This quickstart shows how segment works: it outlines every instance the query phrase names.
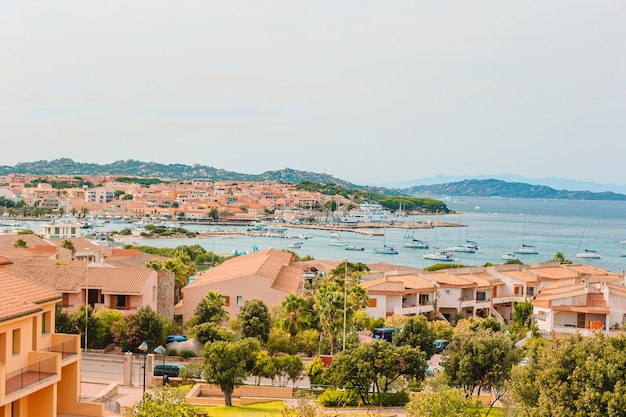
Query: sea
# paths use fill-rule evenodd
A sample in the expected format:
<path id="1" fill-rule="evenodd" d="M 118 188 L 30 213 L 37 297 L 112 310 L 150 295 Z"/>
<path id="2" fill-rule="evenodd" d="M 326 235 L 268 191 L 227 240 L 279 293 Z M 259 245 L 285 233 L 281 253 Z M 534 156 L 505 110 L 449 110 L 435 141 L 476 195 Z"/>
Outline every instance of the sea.
<path id="1" fill-rule="evenodd" d="M 422 258 L 424 254 L 433 252 L 433 246 L 443 249 L 471 240 L 478 243 L 480 250 L 476 253 L 456 253 L 459 263 L 469 266 L 480 266 L 487 263 L 500 264 L 505 262 L 500 256 L 524 244 L 535 246 L 539 253 L 534 255 L 517 255 L 524 264 L 550 261 L 558 251 L 575 263 L 592 265 L 619 273 L 626 269 L 626 232 L 626 202 L 612 201 L 532 199 L 463 197 L 447 197 L 442 198 L 455 214 L 439 215 L 412 215 L 410 222 L 434 222 L 460 224 L 464 227 L 436 227 L 429 229 L 414 228 L 413 232 L 416 239 L 430 241 L 431 249 L 410 249 L 402 246 L 407 230 L 398 228 L 371 229 L 380 235 L 372 236 L 351 232 L 340 232 L 340 238 L 349 244 L 363 247 L 364 251 L 348 251 L 344 247 L 328 245 L 333 239 L 329 230 L 289 228 L 283 233 L 286 238 L 263 236 L 252 236 L 241 233 L 191 239 L 185 238 L 162 239 L 131 237 L 125 239 L 125 243 L 161 247 L 172 247 L 198 244 L 208 251 L 221 255 L 238 254 L 271 248 L 292 250 L 301 256 L 309 255 L 316 259 L 347 260 L 351 262 L 371 263 L 382 262 L 418 268 L 423 268 L 438 262 Z M 602 259 L 583 259 L 575 256 L 586 249 L 598 251 Z M 384 245 L 393 246 L 399 254 L 377 254 L 372 251 Z M 207 231 L 216 226 L 196 225 L 184 225 L 188 230 Z M 218 226 L 221 231 L 236 229 L 244 232 L 245 226 Z M 110 229 L 125 228 L 123 224 L 110 223 L 105 226 Z M 303 242 L 300 248 L 288 247 L 294 241 Z M 306 234 L 306 239 L 299 235 Z"/>

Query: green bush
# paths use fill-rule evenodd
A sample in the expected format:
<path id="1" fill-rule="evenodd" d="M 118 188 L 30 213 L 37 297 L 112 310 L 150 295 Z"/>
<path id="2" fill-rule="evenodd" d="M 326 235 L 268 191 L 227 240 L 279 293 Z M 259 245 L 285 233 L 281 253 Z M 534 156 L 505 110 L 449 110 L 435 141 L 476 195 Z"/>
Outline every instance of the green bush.
<path id="1" fill-rule="evenodd" d="M 190 350 L 182 350 L 178 353 L 181 357 L 186 359 L 191 357 L 195 357 L 197 356 L 195 352 Z"/>
<path id="2" fill-rule="evenodd" d="M 167 351 L 167 355 L 170 356 L 178 356 L 178 351 L 175 349 L 171 349 Z"/>
<path id="3" fill-rule="evenodd" d="M 385 407 L 390 406 L 403 406 L 407 404 L 410 400 L 410 396 L 408 391 L 402 391 L 396 392 L 390 392 L 374 394 L 372 397 L 372 404 L 377 406 L 381 406 Z"/>
<path id="4" fill-rule="evenodd" d="M 343 391 L 335 388 L 329 388 L 322 393 L 318 398 L 321 405 L 325 407 L 345 407 L 354 406 L 358 405 L 359 401 L 359 396 L 357 392 L 351 390 L 347 390 Z"/>

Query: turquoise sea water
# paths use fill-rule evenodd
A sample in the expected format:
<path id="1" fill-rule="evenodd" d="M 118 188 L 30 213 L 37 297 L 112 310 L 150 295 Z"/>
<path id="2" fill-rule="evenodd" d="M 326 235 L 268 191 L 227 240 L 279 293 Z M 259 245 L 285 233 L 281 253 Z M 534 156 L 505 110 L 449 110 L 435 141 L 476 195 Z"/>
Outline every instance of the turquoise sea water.
<path id="1" fill-rule="evenodd" d="M 456 255 L 464 265 L 483 265 L 488 262 L 499 264 L 505 262 L 499 257 L 524 243 L 536 246 L 539 251 L 539 255 L 518 255 L 524 264 L 551 260 L 558 250 L 575 263 L 590 264 L 616 272 L 621 272 L 626 269 L 626 257 L 620 256 L 626 245 L 619 242 L 626 240 L 626 202 L 487 198 L 453 197 L 447 203 L 448 207 L 462 213 L 441 216 L 429 215 L 413 217 L 417 221 L 437 221 L 464 224 L 468 227 L 440 227 L 433 229 L 415 229 L 415 237 L 435 244 L 442 249 L 469 240 L 477 241 L 481 249 L 480 253 L 468 254 L 460 253 Z M 362 252 L 350 251 L 328 244 L 331 239 L 328 231 L 290 228 L 285 234 L 308 233 L 311 239 L 295 239 L 240 235 L 217 236 L 212 238 L 190 239 L 160 239 L 128 238 L 125 242 L 158 247 L 199 244 L 207 250 L 217 253 L 247 252 L 253 245 L 260 249 L 275 248 L 293 250 L 302 256 L 311 255 L 317 259 L 347 259 L 351 262 L 373 263 L 378 261 L 421 268 L 437 262 L 421 258 L 424 250 L 403 248 L 402 244 L 406 229 L 385 229 L 384 237 L 341 232 L 341 238 L 348 243 L 364 247 Z M 396 255 L 375 254 L 372 250 L 384 244 L 392 245 L 400 252 Z M 579 259 L 574 256 L 585 249 L 597 250 L 603 259 Z M 287 246 L 295 240 L 303 242 L 301 249 L 292 249 Z M 122 230 L 126 225 L 110 223 L 105 228 Z M 208 226 L 191 225 L 186 227 L 192 230 L 207 230 Z M 234 227 L 220 227 L 226 231 Z"/>
<path id="2" fill-rule="evenodd" d="M 557 251 L 563 252 L 566 257 L 576 263 L 595 265 L 615 272 L 626 270 L 626 257 L 620 256 L 626 245 L 619 243 L 626 240 L 626 202 L 482 198 L 459 197 L 446 201 L 448 207 L 462 213 L 442 216 L 415 216 L 416 221 L 428 220 L 464 224 L 468 227 L 440 227 L 433 229 L 415 229 L 415 238 L 429 241 L 442 249 L 469 240 L 477 241 L 482 251 L 472 254 L 456 254 L 464 265 L 482 265 L 486 263 L 504 263 L 500 256 L 524 243 L 536 246 L 539 251 L 539 255 L 518 255 L 524 263 L 542 262 L 553 258 Z M 423 250 L 402 247 L 405 230 L 388 228 L 383 236 L 367 236 L 355 233 L 342 233 L 340 237 L 348 243 L 364 247 L 362 252 L 348 251 L 341 247 L 329 245 L 329 231 L 305 229 L 288 229 L 287 233 L 309 233 L 312 239 L 294 239 L 304 242 L 300 249 L 287 248 L 292 239 L 237 235 L 200 239 L 130 239 L 127 241 L 156 246 L 175 246 L 183 244 L 201 244 L 205 249 L 218 253 L 243 252 L 255 246 L 261 249 L 273 248 L 293 250 L 302 256 L 311 255 L 317 259 L 347 259 L 351 262 L 373 263 L 378 261 L 421 268 L 436 262 L 422 258 Z M 400 252 L 396 255 L 374 254 L 373 249 L 384 244 L 392 245 Z M 574 256 L 585 249 L 597 250 L 603 259 L 579 259 Z M 190 229 L 202 230 L 204 226 L 189 226 Z"/>

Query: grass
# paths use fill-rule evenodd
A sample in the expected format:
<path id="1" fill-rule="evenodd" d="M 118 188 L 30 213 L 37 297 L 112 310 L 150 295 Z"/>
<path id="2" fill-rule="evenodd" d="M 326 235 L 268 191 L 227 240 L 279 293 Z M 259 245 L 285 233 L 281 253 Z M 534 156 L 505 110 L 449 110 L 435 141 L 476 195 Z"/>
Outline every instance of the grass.
<path id="1" fill-rule="evenodd" d="M 285 406 L 282 401 L 273 401 L 275 402 L 257 403 L 244 406 L 235 406 L 229 407 L 223 406 L 205 407 L 211 417 L 233 417 L 237 416 L 258 417 L 274 417 L 281 416 Z"/>

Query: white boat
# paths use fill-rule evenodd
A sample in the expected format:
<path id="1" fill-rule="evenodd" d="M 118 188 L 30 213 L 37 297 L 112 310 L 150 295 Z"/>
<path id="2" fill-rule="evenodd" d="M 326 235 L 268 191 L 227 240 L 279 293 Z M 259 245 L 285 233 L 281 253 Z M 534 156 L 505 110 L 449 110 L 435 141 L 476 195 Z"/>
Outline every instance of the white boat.
<path id="1" fill-rule="evenodd" d="M 501 258 L 503 260 L 519 260 L 519 259 L 514 252 L 509 252 L 507 253 L 502 255 Z"/>
<path id="2" fill-rule="evenodd" d="M 339 237 L 340 239 L 340 235 L 339 232 L 334 231 L 329 233 L 329 237 L 338 239 Z"/>
<path id="3" fill-rule="evenodd" d="M 333 239 L 328 242 L 329 245 L 334 246 L 342 246 L 340 247 L 348 246 L 348 243 L 340 239 Z"/>
<path id="4" fill-rule="evenodd" d="M 407 248 L 418 249 L 428 249 L 430 246 L 429 242 L 418 239 L 415 238 L 414 233 L 414 228 L 412 227 L 407 230 L 404 237 L 403 246 Z"/>
<path id="5" fill-rule="evenodd" d="M 364 249 L 363 247 L 355 245 L 347 245 L 346 247 L 345 245 L 345 250 L 358 251 L 363 251 Z"/>
<path id="6" fill-rule="evenodd" d="M 289 244 L 288 247 L 293 248 L 294 248 L 298 249 L 302 247 L 302 242 L 293 242 Z"/>
<path id="7" fill-rule="evenodd" d="M 519 254 L 534 255 L 539 253 L 537 249 L 534 246 L 530 245 L 522 244 L 522 246 L 518 248 L 514 251 L 515 254 Z"/>
<path id="8" fill-rule="evenodd" d="M 446 248 L 446 251 L 452 252 L 471 253 L 475 253 L 479 251 L 479 247 L 478 246 L 475 242 L 470 242 L 472 243 L 468 243 L 460 244 L 456 246 Z"/>
<path id="9" fill-rule="evenodd" d="M 460 260 L 461 259 L 455 257 L 454 253 L 444 251 L 441 251 L 437 252 L 427 254 L 424 254 L 423 257 L 425 259 L 441 261 L 448 262 L 459 262 Z"/>
<path id="10" fill-rule="evenodd" d="M 363 201 L 360 205 L 358 209 L 350 210 L 347 215 L 339 215 L 335 216 L 335 220 L 341 223 L 353 225 L 360 223 L 387 223 L 406 222 L 408 219 L 408 214 L 401 212 L 399 212 L 392 214 L 391 211 L 378 204 L 378 202 L 370 203 Z"/>
<path id="11" fill-rule="evenodd" d="M 378 254 L 397 254 L 399 253 L 396 249 L 391 246 L 387 246 L 386 244 L 382 246 L 384 247 L 379 248 L 375 248 L 373 251 Z"/>
<path id="12" fill-rule="evenodd" d="M 420 249 L 428 249 L 430 246 L 429 242 L 420 240 L 418 239 L 409 239 L 411 240 L 406 240 L 403 242 L 403 246 L 407 248 Z"/>
<path id="13" fill-rule="evenodd" d="M 586 249 L 582 252 L 580 252 L 576 254 L 577 259 L 578 258 L 595 259 L 600 259 L 602 258 L 600 254 L 596 251 L 594 250 Z"/>

